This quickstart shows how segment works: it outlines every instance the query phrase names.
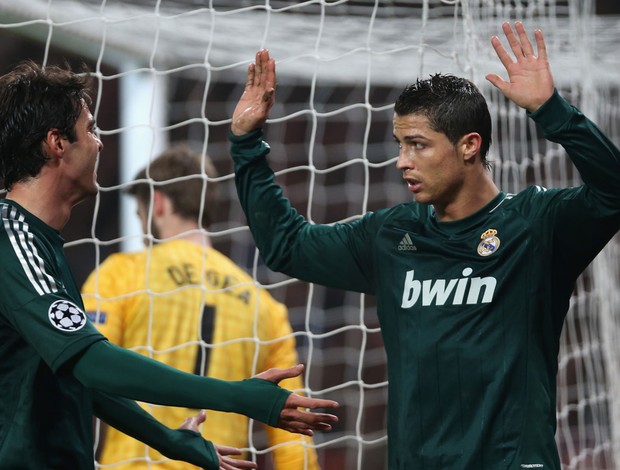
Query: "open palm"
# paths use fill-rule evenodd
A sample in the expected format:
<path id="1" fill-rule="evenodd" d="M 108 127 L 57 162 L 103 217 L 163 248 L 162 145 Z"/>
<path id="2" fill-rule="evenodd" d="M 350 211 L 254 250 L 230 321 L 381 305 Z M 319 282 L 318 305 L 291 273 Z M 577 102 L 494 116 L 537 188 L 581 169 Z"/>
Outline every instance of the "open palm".
<path id="1" fill-rule="evenodd" d="M 261 127 L 268 117 L 269 112 L 275 101 L 275 60 L 270 58 L 268 50 L 263 50 L 257 52 L 255 62 L 248 67 L 248 71 L 246 85 L 243 93 L 233 113 L 231 128 L 232 133 L 236 135 L 243 135 L 257 128 Z"/>
<path id="2" fill-rule="evenodd" d="M 490 74 L 485 77 L 504 94 L 507 98 L 531 112 L 535 111 L 553 95 L 554 85 L 553 79 L 548 61 L 545 42 L 541 31 L 536 29 L 535 34 L 537 53 L 536 55 L 522 23 L 516 21 L 515 25 L 516 35 L 509 23 L 505 22 L 502 27 L 514 56 L 514 60 L 506 50 L 497 36 L 493 37 L 491 42 L 501 62 L 504 66 L 508 74 L 508 82 L 495 74 Z"/>

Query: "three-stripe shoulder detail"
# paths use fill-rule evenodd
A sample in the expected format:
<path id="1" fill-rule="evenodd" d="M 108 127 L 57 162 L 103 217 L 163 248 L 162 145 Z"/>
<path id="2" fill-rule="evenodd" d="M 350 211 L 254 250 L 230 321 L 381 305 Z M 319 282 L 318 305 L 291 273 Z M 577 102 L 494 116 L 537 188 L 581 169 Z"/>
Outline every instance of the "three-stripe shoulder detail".
<path id="1" fill-rule="evenodd" d="M 40 255 L 34 242 L 34 237 L 24 216 L 14 207 L 3 202 L 0 206 L 0 212 L 4 231 L 10 243 L 14 253 L 22 268 L 25 275 L 35 290 L 40 295 L 58 292 L 59 288 L 53 276 L 46 272 L 44 260 Z"/>

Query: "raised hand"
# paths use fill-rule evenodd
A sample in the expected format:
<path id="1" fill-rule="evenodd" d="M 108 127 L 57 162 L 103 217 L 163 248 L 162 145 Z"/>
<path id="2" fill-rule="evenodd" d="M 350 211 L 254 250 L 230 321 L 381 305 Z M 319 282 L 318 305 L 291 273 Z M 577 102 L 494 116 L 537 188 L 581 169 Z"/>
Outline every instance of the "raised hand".
<path id="1" fill-rule="evenodd" d="M 338 408 L 340 404 L 331 400 L 309 398 L 293 393 L 288 398 L 281 412 L 278 427 L 291 432 L 312 436 L 314 430 L 329 431 L 332 429 L 332 425 L 338 422 L 337 416 L 325 413 L 316 413 L 304 410 L 299 408 L 311 409 L 322 408 Z M 255 376 L 264 380 L 268 380 L 277 384 L 282 380 L 298 376 L 303 372 L 304 366 L 300 364 L 287 369 L 270 369 Z"/>
<path id="2" fill-rule="evenodd" d="M 509 23 L 505 22 L 502 26 L 503 31 L 514 55 L 514 60 L 506 50 L 497 36 L 492 37 L 491 42 L 501 62 L 504 66 L 508 74 L 508 82 L 495 74 L 489 74 L 485 77 L 504 94 L 510 100 L 531 112 L 535 111 L 553 95 L 554 83 L 547 57 L 546 46 L 542 33 L 538 28 L 534 34 L 536 42 L 537 56 L 522 23 L 517 21 L 514 26 L 516 34 Z"/>
<path id="3" fill-rule="evenodd" d="M 219 461 L 219 470 L 253 469 L 258 467 L 256 463 L 250 461 L 230 458 L 229 455 L 241 455 L 242 451 L 237 448 L 225 446 L 214 445 L 215 449 L 218 455 Z M 205 410 L 201 410 L 198 414 L 187 418 L 185 420 L 179 428 L 189 430 L 196 432 L 200 432 L 199 427 L 206 419 L 206 414 Z"/>
<path id="4" fill-rule="evenodd" d="M 241 135 L 246 134 L 257 128 L 261 127 L 268 117 L 269 112 L 275 101 L 275 60 L 270 58 L 268 50 L 262 50 L 256 53 L 255 63 L 251 64 L 248 68 L 247 80 L 245 89 L 233 113 L 231 128 L 232 133 L 236 135 Z"/>

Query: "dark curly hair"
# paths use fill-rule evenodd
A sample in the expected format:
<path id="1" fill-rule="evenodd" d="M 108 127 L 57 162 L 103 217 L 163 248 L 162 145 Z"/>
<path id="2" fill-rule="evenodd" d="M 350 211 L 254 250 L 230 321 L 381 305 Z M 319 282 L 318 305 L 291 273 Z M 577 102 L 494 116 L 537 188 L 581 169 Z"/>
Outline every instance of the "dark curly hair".
<path id="1" fill-rule="evenodd" d="M 68 66 L 64 68 L 53 66 L 42 67 L 31 61 L 25 61 L 0 78 L 0 176 L 6 190 L 10 190 L 15 183 L 36 176 L 48 159 L 42 149 L 42 143 L 49 130 L 56 129 L 71 142 L 75 141 L 75 124 L 81 113 L 84 101 L 90 105 L 90 77 L 85 69 L 81 74 L 72 72 Z"/>

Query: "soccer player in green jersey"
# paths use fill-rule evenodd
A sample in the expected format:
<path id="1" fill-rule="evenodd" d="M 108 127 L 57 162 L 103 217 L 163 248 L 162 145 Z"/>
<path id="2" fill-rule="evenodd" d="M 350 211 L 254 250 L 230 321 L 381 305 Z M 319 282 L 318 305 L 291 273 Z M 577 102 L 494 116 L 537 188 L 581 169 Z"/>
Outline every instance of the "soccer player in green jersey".
<path id="1" fill-rule="evenodd" d="M 275 62 L 262 50 L 248 70 L 246 88 L 233 114 L 230 137 L 239 197 L 258 247 L 268 267 L 303 280 L 375 295 L 388 361 L 389 396 L 388 411 L 388 458 L 390 470 L 489 470 L 534 468 L 560 470 L 560 461 L 554 438 L 556 426 L 556 372 L 560 333 L 576 278 L 620 227 L 620 151 L 580 112 L 559 96 L 554 86 L 542 33 L 535 31 L 536 49 L 519 21 L 513 27 L 507 23 L 502 26 L 514 58 L 496 36 L 490 40 L 509 77 L 507 81 L 492 73 L 485 77 L 509 99 L 526 110 L 551 141 L 562 144 L 585 182 L 576 188 L 549 189 L 534 186 L 515 195 L 499 190 L 487 170 L 486 154 L 491 140 L 491 120 L 485 99 L 471 81 L 447 75 L 436 75 L 408 86 L 396 101 L 392 132 L 399 147 L 397 165 L 414 200 L 369 214 L 354 222 L 330 226 L 310 224 L 292 208 L 276 184 L 266 159 L 269 150 L 261 130 L 275 99 Z"/>
<path id="2" fill-rule="evenodd" d="M 235 412 L 293 432 L 312 435 L 314 429 L 329 430 L 337 418 L 330 414 L 309 412 L 298 408 L 334 408 L 338 403 L 299 396 L 276 386 L 281 379 L 299 375 L 304 368 L 272 369 L 251 379 L 228 382 L 186 373 L 114 345 L 107 341 L 86 318 L 80 294 L 67 265 L 60 231 L 69 218 L 73 206 L 97 191 L 95 165 L 103 144 L 96 134 L 95 124 L 88 106 L 88 76 L 51 66 L 42 68 L 31 62 L 26 62 L 0 78 L 0 175 L 8 192 L 6 199 L 0 200 L 0 249 L 3 271 L 0 297 L 0 469 L 79 470 L 94 469 L 92 425 L 93 412 L 109 424 L 155 448 L 168 457 L 189 462 L 207 469 L 255 468 L 255 463 L 228 457 L 240 450 L 215 446 L 191 430 L 194 424 L 178 430 L 167 428 L 143 411 L 134 400 L 164 405 Z"/>

